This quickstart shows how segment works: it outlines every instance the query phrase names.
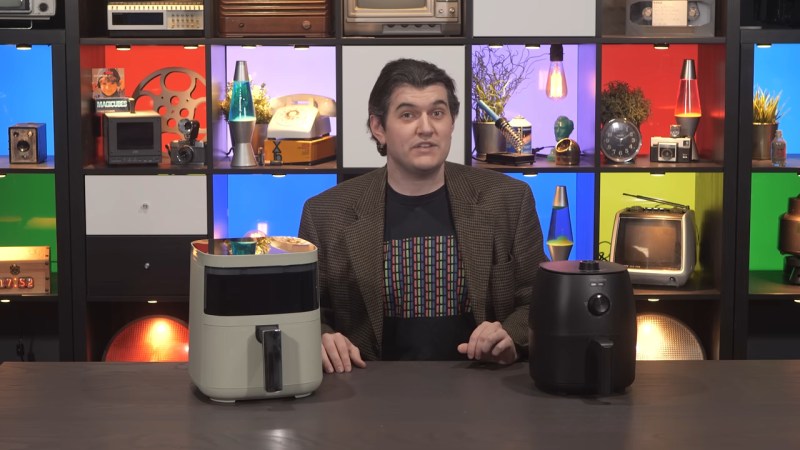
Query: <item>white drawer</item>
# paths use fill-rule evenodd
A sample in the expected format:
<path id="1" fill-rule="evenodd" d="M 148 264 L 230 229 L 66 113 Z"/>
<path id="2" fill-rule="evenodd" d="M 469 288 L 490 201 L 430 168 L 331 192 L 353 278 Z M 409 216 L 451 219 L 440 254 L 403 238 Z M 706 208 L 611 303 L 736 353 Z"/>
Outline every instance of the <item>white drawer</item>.
<path id="1" fill-rule="evenodd" d="M 207 208 L 206 175 L 126 175 L 124 176 L 85 176 L 86 198 L 86 235 L 200 235 L 207 234 Z"/>
<path id="2" fill-rule="evenodd" d="M 473 36 L 503 37 L 512 36 L 594 36 L 596 19 L 596 0 L 571 0 L 549 1 L 515 0 L 474 0 L 473 13 Z"/>

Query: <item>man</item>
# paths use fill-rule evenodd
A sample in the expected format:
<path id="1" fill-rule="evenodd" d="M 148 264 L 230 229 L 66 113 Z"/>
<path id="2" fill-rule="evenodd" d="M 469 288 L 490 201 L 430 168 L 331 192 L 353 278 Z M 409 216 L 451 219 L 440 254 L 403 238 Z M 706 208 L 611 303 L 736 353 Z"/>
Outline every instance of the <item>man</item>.
<path id="1" fill-rule="evenodd" d="M 434 64 L 403 58 L 386 64 L 370 94 L 368 126 L 380 154 L 387 157 L 386 166 L 338 185 L 306 202 L 298 234 L 319 247 L 319 273 L 323 329 L 322 348 L 323 369 L 327 372 L 349 372 L 353 366 L 366 367 L 364 360 L 381 359 L 451 360 L 465 358 L 509 365 L 526 352 L 528 336 L 528 311 L 538 264 L 545 260 L 539 224 L 530 187 L 503 174 L 446 162 L 459 106 L 453 79 Z"/>

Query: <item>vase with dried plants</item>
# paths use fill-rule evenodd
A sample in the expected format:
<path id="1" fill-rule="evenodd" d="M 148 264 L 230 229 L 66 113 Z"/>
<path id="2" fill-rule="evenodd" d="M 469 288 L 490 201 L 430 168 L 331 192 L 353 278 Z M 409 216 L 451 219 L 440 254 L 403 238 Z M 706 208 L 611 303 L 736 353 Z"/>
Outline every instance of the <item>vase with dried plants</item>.
<path id="1" fill-rule="evenodd" d="M 494 47 L 484 46 L 475 48 L 473 53 L 472 70 L 472 106 L 475 113 L 475 120 L 473 124 L 473 129 L 475 145 L 478 155 L 505 151 L 505 140 L 499 130 L 494 126 L 494 122 L 477 104 L 478 100 L 482 101 L 500 117 L 505 117 L 505 107 L 512 96 L 523 88 L 525 81 L 533 74 L 535 62 L 546 59 L 546 55 L 537 56 L 521 46 L 517 48 L 513 46 Z"/>
<path id="2" fill-rule="evenodd" d="M 785 113 L 780 105 L 781 93 L 775 94 L 765 90 L 760 87 L 756 87 L 753 96 L 753 140 L 752 159 L 757 160 L 770 160 L 770 146 L 778 128 L 780 119 Z"/>
<path id="3" fill-rule="evenodd" d="M 639 88 L 632 88 L 626 82 L 620 81 L 610 81 L 602 91 L 600 97 L 600 121 L 602 125 L 610 120 L 624 118 L 632 122 L 638 127 L 650 116 L 650 102 L 644 95 L 643 91 Z"/>

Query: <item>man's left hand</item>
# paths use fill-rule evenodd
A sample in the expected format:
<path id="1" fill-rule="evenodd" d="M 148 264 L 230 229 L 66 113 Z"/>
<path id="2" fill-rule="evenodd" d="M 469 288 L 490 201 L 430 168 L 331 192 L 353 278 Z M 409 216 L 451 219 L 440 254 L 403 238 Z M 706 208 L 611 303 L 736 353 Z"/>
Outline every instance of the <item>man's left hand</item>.
<path id="1" fill-rule="evenodd" d="M 513 341 L 509 334 L 502 326 L 500 322 L 493 322 L 483 321 L 472 333 L 468 343 L 459 344 L 457 350 L 471 359 L 487 362 L 493 362 L 501 364 L 511 364 L 517 360 L 517 352 Z"/>

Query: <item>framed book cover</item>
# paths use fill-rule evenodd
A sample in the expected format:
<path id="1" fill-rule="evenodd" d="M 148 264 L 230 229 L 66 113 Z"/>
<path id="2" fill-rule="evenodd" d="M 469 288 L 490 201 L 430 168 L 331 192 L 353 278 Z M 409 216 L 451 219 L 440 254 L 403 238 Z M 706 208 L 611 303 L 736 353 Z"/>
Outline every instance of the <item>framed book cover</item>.
<path id="1" fill-rule="evenodd" d="M 130 111 L 130 103 L 124 91 L 125 87 L 124 68 L 92 68 L 92 95 L 95 105 L 95 110 L 97 113 L 112 112 L 126 112 Z"/>
<path id="2" fill-rule="evenodd" d="M 126 98 L 125 91 L 124 68 L 92 68 L 92 96 L 94 99 L 113 98 Z"/>

